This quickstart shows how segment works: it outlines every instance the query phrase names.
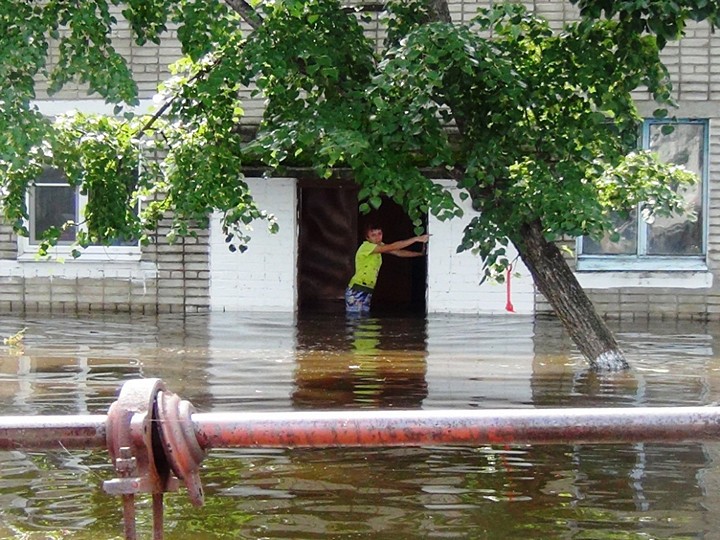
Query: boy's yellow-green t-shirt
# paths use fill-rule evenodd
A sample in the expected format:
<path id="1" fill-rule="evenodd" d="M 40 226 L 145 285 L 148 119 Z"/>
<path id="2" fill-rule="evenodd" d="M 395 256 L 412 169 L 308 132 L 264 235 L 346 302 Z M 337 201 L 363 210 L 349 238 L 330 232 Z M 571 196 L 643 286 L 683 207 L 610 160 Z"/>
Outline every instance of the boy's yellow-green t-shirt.
<path id="1" fill-rule="evenodd" d="M 378 275 L 382 262 L 382 257 L 380 253 L 372 253 L 377 245 L 368 241 L 364 241 L 357 250 L 355 258 L 355 273 L 349 282 L 349 286 L 358 285 L 374 289 L 376 284 Z"/>

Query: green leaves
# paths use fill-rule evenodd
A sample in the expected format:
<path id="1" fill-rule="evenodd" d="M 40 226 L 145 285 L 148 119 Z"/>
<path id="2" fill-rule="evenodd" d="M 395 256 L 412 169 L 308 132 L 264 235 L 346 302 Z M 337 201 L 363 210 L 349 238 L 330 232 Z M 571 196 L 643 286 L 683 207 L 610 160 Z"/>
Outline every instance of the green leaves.
<path id="1" fill-rule="evenodd" d="M 34 98 L 34 77 L 42 73 L 46 63 L 46 57 L 48 50 L 48 44 L 46 36 L 47 22 L 44 14 L 40 8 L 26 2 L 2 2 L 0 6 L 0 27 L 3 35 L 0 40 L 0 95 L 4 101 L 13 95 L 19 98 L 29 99 Z"/>
<path id="2" fill-rule="evenodd" d="M 639 35 L 646 32 L 656 35 L 658 46 L 662 49 L 668 41 L 678 39 L 682 36 L 688 20 L 701 21 L 706 20 L 715 28 L 718 24 L 720 13 L 720 6 L 717 2 L 708 0 L 686 0 L 682 2 L 674 0 L 655 0 L 651 2 L 634 0 L 570 0 L 572 4 L 577 4 L 583 16 L 589 19 L 597 19 L 604 16 L 609 19 L 615 18 L 619 20 L 624 29 L 628 34 Z"/>
<path id="3" fill-rule="evenodd" d="M 77 186 L 88 198 L 83 217 L 85 227 L 78 234 L 78 243 L 83 246 L 94 244 L 110 245 L 117 241 L 128 241 L 142 238 L 143 232 L 137 212 L 139 191 L 147 180 L 141 169 L 141 147 L 132 137 L 138 127 L 113 118 L 75 113 L 59 117 L 50 135 L 51 152 L 45 155 L 46 165 L 62 170 L 70 185 Z"/>
<path id="4" fill-rule="evenodd" d="M 50 74 L 49 92 L 54 93 L 61 89 L 63 85 L 72 80 L 88 84 L 91 92 L 97 92 L 109 102 L 137 104 L 137 87 L 125 58 L 117 53 L 110 38 L 113 27 L 117 22 L 105 0 L 87 0 L 72 4 L 58 0 L 52 0 L 46 4 L 44 16 L 53 32 L 61 31 L 57 34 L 60 38 L 57 48 L 59 55 L 56 65 Z"/>
<path id="5" fill-rule="evenodd" d="M 460 249 L 473 251 L 484 258 L 486 275 L 500 277 L 508 262 L 501 247 L 506 238 L 521 246 L 524 239 L 518 233 L 526 223 L 541 222 L 549 240 L 611 231 L 611 213 L 641 200 L 653 200 L 657 206 L 678 212 L 680 202 L 666 183 L 690 181 L 686 173 L 628 153 L 636 143 L 640 119 L 630 93 L 641 84 L 646 84 L 662 104 L 671 104 L 669 81 L 655 41 L 645 36 L 629 34 L 620 22 L 587 20 L 567 26 L 562 33 L 553 33 L 544 20 L 527 12 L 521 5 L 500 4 L 489 10 L 481 10 L 468 31 L 479 37 L 492 30 L 494 37 L 476 58 L 475 77 L 471 71 L 457 70 L 467 76 L 446 91 L 449 105 L 464 134 L 467 147 L 458 162 L 466 165 L 458 184 L 472 200 L 474 209 L 481 213 L 467 226 Z M 621 178 L 607 171 L 618 171 L 618 167 L 628 176 Z"/>
<path id="6" fill-rule="evenodd" d="M 83 0 L 72 3 L 52 0 L 38 6 L 28 2 L 0 4 L 0 21 L 6 29 L 0 43 L 0 117 L 0 177 L 4 191 L 3 211 L 21 232 L 26 218 L 25 190 L 44 165 L 61 166 L 70 180 L 90 195 L 85 242 L 102 242 L 114 236 L 139 238 L 163 216 L 172 214 L 170 238 L 190 233 L 194 225 L 205 225 L 211 211 L 221 209 L 228 242 L 235 250 L 244 250 L 250 223 L 260 218 L 276 229 L 275 219 L 257 208 L 239 171 L 249 162 L 279 170 L 288 165 L 310 167 L 329 182 L 337 168 L 351 168 L 359 186 L 362 212 L 379 207 L 385 196 L 402 205 L 418 228 L 429 213 L 446 220 L 461 213 L 448 192 L 430 178 L 453 177 L 461 196 L 478 212 L 465 231 L 461 246 L 484 257 L 487 273 L 498 272 L 508 261 L 502 248 L 528 222 L 542 222 L 547 238 L 608 232 L 609 213 L 641 200 L 654 201 L 652 212 L 681 210 L 665 184 L 690 181 L 682 171 L 664 167 L 646 156 L 632 153 L 640 120 L 630 93 L 644 85 L 659 103 L 655 116 L 664 119 L 673 103 L 668 73 L 658 56 L 663 40 L 679 34 L 688 18 L 716 20 L 716 4 L 697 0 L 680 5 L 669 0 L 655 2 L 576 0 L 586 18 L 557 32 L 517 2 L 495 3 L 464 26 L 434 21 L 436 5 L 424 0 L 391 1 L 381 19 L 387 26 L 385 47 L 369 38 L 358 15 L 335 0 L 284 0 L 254 3 L 253 32 L 243 37 L 238 26 L 246 3 L 231 10 L 226 2 L 191 0 Z M 136 103 L 137 89 L 125 61 L 114 48 L 111 37 L 121 24 L 111 6 L 119 6 L 137 44 L 160 41 L 169 21 L 175 24 L 185 57 L 173 67 L 173 77 L 160 88 L 163 117 L 144 119 L 105 119 L 79 115 L 62 119 L 53 127 L 31 108 L 35 79 L 44 73 L 49 38 L 57 39 L 59 61 L 50 76 L 53 91 L 76 79 L 115 104 Z M 264 116 L 255 136 L 248 140 L 240 94 L 249 88 L 265 100 Z M 145 201 L 140 216 L 135 213 L 139 199 Z"/>
<path id="7" fill-rule="evenodd" d="M 679 186 L 689 186 L 697 183 L 698 179 L 694 174 L 677 165 L 660 162 L 656 154 L 648 152 L 634 152 L 629 154 L 615 166 L 605 168 L 597 180 L 599 201 L 605 208 L 618 210 L 632 208 L 644 202 L 647 209 L 660 215 L 681 214 L 687 212 L 686 203 L 680 193 Z"/>
<path id="8" fill-rule="evenodd" d="M 135 36 L 135 40 L 138 45 L 143 45 L 148 41 L 155 43 L 159 43 L 161 34 L 167 29 L 166 25 L 170 9 L 173 3 L 172 0 L 128 0 L 126 3 L 126 8 L 122 10 L 122 14 L 128 22 Z M 117 4 L 117 0 L 112 3 Z"/>
<path id="9" fill-rule="evenodd" d="M 184 0 L 180 2 L 173 2 L 167 1 L 168 5 L 176 4 L 171 19 L 178 25 L 177 36 L 182 46 L 183 53 L 193 61 L 197 62 L 206 54 L 216 52 L 218 48 L 226 47 L 229 41 L 237 43 L 237 38 L 228 39 L 229 35 L 237 34 L 236 26 L 240 24 L 238 15 L 228 9 L 226 3 L 215 0 L 210 1 L 202 0 Z M 145 5 L 144 0 L 138 0 L 139 3 Z M 166 0 L 156 0 L 161 2 Z"/>

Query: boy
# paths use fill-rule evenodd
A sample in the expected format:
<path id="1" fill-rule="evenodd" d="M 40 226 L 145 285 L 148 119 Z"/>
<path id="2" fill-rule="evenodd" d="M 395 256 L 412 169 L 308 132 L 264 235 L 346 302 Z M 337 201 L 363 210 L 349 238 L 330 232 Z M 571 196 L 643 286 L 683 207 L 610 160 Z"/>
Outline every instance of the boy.
<path id="1" fill-rule="evenodd" d="M 355 273 L 351 279 L 345 292 L 346 313 L 369 313 L 372 296 L 382 262 L 382 254 L 386 253 L 401 257 L 421 257 L 424 253 L 404 249 L 415 243 L 427 243 L 429 238 L 427 234 L 387 244 L 382 243 L 383 233 L 382 229 L 374 225 L 366 225 L 365 230 L 365 240 L 357 250 L 355 258 Z"/>

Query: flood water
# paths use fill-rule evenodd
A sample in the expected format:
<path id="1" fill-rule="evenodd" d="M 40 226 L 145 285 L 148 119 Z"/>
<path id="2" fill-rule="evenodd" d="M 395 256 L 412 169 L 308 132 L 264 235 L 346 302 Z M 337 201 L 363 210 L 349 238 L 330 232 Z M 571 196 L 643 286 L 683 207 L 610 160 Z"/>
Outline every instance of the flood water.
<path id="1" fill-rule="evenodd" d="M 717 325 L 697 323 L 624 323 L 613 326 L 633 368 L 622 374 L 593 375 L 556 322 L 515 316 L 491 318 L 455 316 L 393 317 L 347 320 L 329 315 L 299 318 L 290 314 L 219 314 L 141 318 L 122 315 L 76 318 L 65 316 L 0 317 L 0 338 L 28 328 L 19 345 L 0 345 L 0 415 L 105 414 L 124 380 L 157 376 L 200 412 L 380 408 L 408 409 L 706 405 L 720 400 L 720 356 Z M 656 444 L 448 447 L 285 450 L 218 449 L 211 451 L 200 472 L 207 496 L 204 508 L 193 508 L 182 490 L 166 496 L 166 538 L 171 539 L 482 539 L 720 539 L 720 443 Z M 0 538 L 97 540 L 123 537 L 121 501 L 102 492 L 101 483 L 115 476 L 106 452 L 54 450 L 48 452 L 0 451 Z M 152 524 L 149 499 L 143 496 L 138 503 L 138 530 L 141 538 L 150 538 Z"/>

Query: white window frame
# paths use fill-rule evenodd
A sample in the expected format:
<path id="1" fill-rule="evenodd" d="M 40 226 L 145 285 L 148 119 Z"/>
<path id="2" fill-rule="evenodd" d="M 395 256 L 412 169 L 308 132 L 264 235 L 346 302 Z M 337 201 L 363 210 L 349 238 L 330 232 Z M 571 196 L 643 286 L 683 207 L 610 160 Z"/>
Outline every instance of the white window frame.
<path id="1" fill-rule="evenodd" d="M 128 261 L 139 261 L 141 257 L 141 248 L 139 244 L 128 246 L 99 246 L 95 245 L 82 248 L 68 244 L 59 244 L 49 249 L 46 257 L 39 257 L 39 244 L 33 242 L 30 237 L 18 236 L 18 261 L 23 262 L 33 261 L 66 262 L 78 261 L 85 262 Z M 80 222 L 77 229 L 84 230 L 83 217 L 88 200 L 87 195 L 81 194 L 79 187 L 75 187 L 75 195 L 77 214 L 76 219 Z M 35 186 L 31 186 L 26 195 L 26 202 L 30 218 L 25 224 L 31 234 L 34 227 L 32 222 L 34 208 Z M 82 255 L 77 259 L 73 258 L 72 251 L 78 249 Z M 56 183 L 47 185 L 61 186 L 70 184 L 61 184 Z"/>
<path id="2" fill-rule="evenodd" d="M 687 118 L 678 120 L 671 123 L 689 124 L 698 124 L 704 126 L 701 187 L 702 205 L 701 227 L 702 235 L 702 253 L 698 255 L 647 255 L 647 225 L 643 222 L 638 209 L 637 255 L 624 255 L 582 254 L 583 238 L 579 237 L 576 241 L 577 269 L 580 272 L 656 271 L 661 272 L 698 272 L 707 271 L 709 196 L 709 153 L 710 123 L 708 119 Z M 642 148 L 649 148 L 651 126 L 670 124 L 668 120 L 652 120 L 648 119 L 643 123 L 642 134 Z"/>

